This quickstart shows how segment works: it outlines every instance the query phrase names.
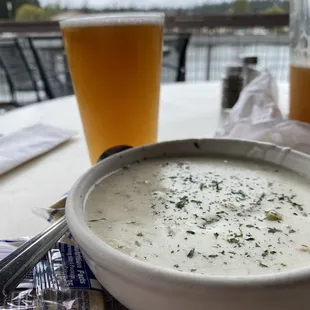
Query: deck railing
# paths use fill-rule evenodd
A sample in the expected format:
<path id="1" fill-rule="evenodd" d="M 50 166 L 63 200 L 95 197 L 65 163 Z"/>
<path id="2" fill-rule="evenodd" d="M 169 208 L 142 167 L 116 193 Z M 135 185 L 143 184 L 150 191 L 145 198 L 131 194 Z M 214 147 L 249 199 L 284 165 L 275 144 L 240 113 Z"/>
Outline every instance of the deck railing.
<path id="1" fill-rule="evenodd" d="M 173 15 L 167 14 L 165 20 L 165 41 L 174 40 L 174 37 L 184 33 L 190 33 L 191 37 L 186 54 L 186 81 L 192 81 L 213 80 L 220 79 L 227 65 L 243 54 L 255 54 L 259 59 L 259 63 L 261 67 L 267 67 L 279 81 L 288 79 L 289 39 L 288 32 L 289 18 L 289 14 L 237 14 L 203 15 L 199 14 L 191 15 Z M 21 22 L 8 21 L 0 20 L 0 38 L 10 37 L 23 38 L 33 34 L 46 37 L 60 35 L 59 23 L 55 21 Z M 0 102 L 4 94 L 8 92 L 8 87 L 3 75 L 0 70 Z M 163 82 L 167 82 L 165 76 L 163 76 Z"/>

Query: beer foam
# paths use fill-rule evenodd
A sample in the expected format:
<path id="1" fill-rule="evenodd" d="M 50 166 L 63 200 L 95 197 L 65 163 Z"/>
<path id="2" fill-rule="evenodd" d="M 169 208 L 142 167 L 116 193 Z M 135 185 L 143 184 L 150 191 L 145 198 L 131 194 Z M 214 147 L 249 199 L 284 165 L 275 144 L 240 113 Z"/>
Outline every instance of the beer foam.
<path id="1" fill-rule="evenodd" d="M 151 24 L 160 25 L 164 23 L 164 13 L 149 13 L 151 12 L 145 13 L 121 13 L 99 14 L 94 14 L 81 16 L 67 19 L 60 21 L 60 28 L 83 27 L 99 26 L 127 25 L 149 25 Z"/>

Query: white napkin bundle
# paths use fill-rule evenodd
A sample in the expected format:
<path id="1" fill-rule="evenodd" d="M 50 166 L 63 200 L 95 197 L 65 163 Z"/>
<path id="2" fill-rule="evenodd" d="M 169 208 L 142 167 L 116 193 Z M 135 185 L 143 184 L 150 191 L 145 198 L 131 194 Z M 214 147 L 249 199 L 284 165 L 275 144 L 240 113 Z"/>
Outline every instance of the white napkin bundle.
<path id="1" fill-rule="evenodd" d="M 0 175 L 16 167 L 29 160 L 49 151 L 69 139 L 74 135 L 74 132 L 69 130 L 57 128 L 52 126 L 41 124 L 35 124 L 37 125 L 22 129 L 12 134 L 0 137 Z"/>
<path id="2" fill-rule="evenodd" d="M 264 71 L 247 86 L 242 91 L 238 101 L 232 109 L 229 115 L 221 128 L 217 132 L 215 136 L 225 138 L 249 140 L 254 140 L 272 143 L 286 147 L 290 147 L 296 150 L 310 154 L 310 124 L 291 120 L 285 120 L 281 113 L 278 104 L 278 93 L 276 83 L 269 72 Z"/>

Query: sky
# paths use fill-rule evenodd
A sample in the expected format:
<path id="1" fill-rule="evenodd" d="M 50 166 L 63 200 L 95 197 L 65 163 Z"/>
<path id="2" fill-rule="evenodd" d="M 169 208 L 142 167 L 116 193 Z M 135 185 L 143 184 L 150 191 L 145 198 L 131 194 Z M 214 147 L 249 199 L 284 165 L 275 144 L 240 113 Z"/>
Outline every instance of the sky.
<path id="1" fill-rule="evenodd" d="M 53 4 L 59 2 L 61 6 L 65 6 L 70 8 L 74 8 L 84 6 L 86 2 L 88 7 L 98 8 L 111 7 L 129 7 L 131 6 L 144 8 L 151 7 L 168 7 L 166 6 L 173 7 L 188 7 L 209 2 L 211 0 L 40 0 L 41 5 L 46 6 L 44 5 Z M 220 0 L 212 0 L 213 3 Z"/>

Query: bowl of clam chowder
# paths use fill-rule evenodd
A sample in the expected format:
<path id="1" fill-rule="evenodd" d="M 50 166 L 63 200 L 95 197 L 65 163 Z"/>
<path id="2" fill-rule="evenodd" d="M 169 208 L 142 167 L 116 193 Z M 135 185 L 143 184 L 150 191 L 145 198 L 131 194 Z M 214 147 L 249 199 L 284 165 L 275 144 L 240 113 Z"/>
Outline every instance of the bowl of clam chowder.
<path id="1" fill-rule="evenodd" d="M 310 308 L 310 156 L 274 145 L 255 142 L 218 139 L 203 139 L 198 140 L 182 140 L 165 142 L 133 148 L 111 155 L 87 171 L 75 184 L 69 194 L 66 207 L 66 217 L 70 231 L 82 250 L 83 255 L 99 281 L 111 294 L 131 310 L 175 310 L 202 309 L 219 310 L 300 309 Z"/>

